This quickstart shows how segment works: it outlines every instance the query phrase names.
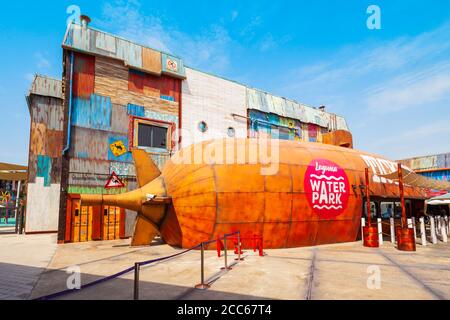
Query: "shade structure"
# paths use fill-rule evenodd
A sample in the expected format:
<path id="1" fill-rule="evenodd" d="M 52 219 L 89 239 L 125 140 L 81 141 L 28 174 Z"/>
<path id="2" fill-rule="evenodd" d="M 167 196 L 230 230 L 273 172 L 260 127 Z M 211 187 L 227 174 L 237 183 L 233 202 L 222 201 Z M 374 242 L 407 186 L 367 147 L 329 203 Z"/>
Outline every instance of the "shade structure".
<path id="1" fill-rule="evenodd" d="M 425 177 L 416 173 L 410 169 L 402 165 L 403 173 L 403 183 L 410 186 L 438 190 L 446 190 L 450 191 L 450 182 L 437 180 Z M 378 175 L 381 177 L 392 180 L 397 180 L 399 179 L 397 171 L 388 174 Z"/>
<path id="2" fill-rule="evenodd" d="M 430 200 L 426 202 L 428 203 L 426 204 L 431 205 L 446 205 L 450 204 L 450 200 Z"/>

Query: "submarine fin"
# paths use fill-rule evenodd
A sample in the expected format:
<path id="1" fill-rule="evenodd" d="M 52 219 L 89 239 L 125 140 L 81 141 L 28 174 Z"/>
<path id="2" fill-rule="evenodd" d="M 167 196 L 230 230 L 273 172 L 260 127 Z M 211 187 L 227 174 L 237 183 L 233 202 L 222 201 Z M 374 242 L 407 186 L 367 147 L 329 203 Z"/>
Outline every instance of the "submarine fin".
<path id="1" fill-rule="evenodd" d="M 144 246 L 151 245 L 153 240 L 159 233 L 158 229 L 154 224 L 144 217 L 139 213 L 136 222 L 134 234 L 132 239 L 131 246 Z"/>
<path id="2" fill-rule="evenodd" d="M 134 160 L 139 187 L 142 187 L 155 179 L 161 175 L 161 173 L 159 169 L 146 151 L 140 149 L 134 148 L 132 151 L 132 155 Z"/>

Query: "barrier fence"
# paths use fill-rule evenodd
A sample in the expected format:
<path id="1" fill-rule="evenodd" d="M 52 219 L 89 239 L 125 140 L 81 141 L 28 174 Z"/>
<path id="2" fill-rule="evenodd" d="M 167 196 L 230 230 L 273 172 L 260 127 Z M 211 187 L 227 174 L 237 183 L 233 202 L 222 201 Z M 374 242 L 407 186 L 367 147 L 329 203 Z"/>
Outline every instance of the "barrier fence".
<path id="1" fill-rule="evenodd" d="M 434 244 L 438 244 L 438 239 L 442 242 L 447 243 L 450 232 L 450 220 L 448 216 L 429 216 L 420 218 L 417 225 L 415 217 L 409 218 L 407 220 L 408 229 L 413 229 L 415 240 L 419 239 L 421 245 L 426 246 L 428 241 Z M 396 239 L 395 229 L 402 226 L 401 221 L 397 222 L 394 218 L 390 218 L 389 221 L 384 221 L 378 217 L 376 226 L 377 225 L 379 245 L 382 245 L 384 240 L 384 236 L 390 237 L 390 242 L 394 244 L 397 242 Z M 366 226 L 366 222 L 365 218 L 361 218 L 361 225 L 362 227 Z"/>
<path id="2" fill-rule="evenodd" d="M 13 233 L 13 232 L 17 233 L 22 234 L 23 232 L 25 220 L 25 206 L 9 206 L 11 207 L 5 206 L 0 207 L 0 233 L 4 232 Z M 11 229 L 14 228 L 14 231 Z"/>
<path id="3" fill-rule="evenodd" d="M 163 257 L 141 262 L 137 262 L 131 267 L 114 274 L 83 285 L 78 289 L 68 289 L 55 293 L 40 297 L 34 300 L 49 300 L 70 294 L 105 282 L 119 277 L 130 272 L 134 271 L 134 285 L 133 296 L 134 300 L 139 300 L 139 293 L 140 273 L 141 267 L 158 262 L 178 257 L 194 250 L 200 249 L 201 253 L 200 284 L 196 285 L 195 288 L 200 289 L 207 289 L 211 286 L 205 282 L 205 257 L 204 252 L 209 244 L 216 243 L 218 246 L 218 250 L 224 250 L 224 266 L 221 270 L 231 270 L 231 268 L 228 264 L 228 252 L 227 239 L 237 239 L 237 250 L 234 251 L 238 255 L 237 262 L 242 261 L 241 254 L 242 253 L 241 246 L 241 235 L 239 231 L 230 234 L 226 234 L 222 237 L 208 242 L 203 242 L 196 246 L 175 254 L 169 256 Z M 260 248 L 260 254 L 262 251 L 262 236 L 257 239 L 261 239 Z M 223 240 L 224 242 L 221 247 L 219 243 Z"/>

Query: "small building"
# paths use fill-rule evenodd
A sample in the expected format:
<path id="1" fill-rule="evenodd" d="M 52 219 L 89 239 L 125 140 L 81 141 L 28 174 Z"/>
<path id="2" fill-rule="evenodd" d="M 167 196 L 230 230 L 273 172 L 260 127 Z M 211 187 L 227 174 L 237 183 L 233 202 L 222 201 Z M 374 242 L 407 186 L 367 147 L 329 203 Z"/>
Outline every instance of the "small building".
<path id="1" fill-rule="evenodd" d="M 132 236 L 136 213 L 112 207 L 80 207 L 79 195 L 86 193 L 119 193 L 135 189 L 137 185 L 134 165 L 130 151 L 133 147 L 146 150 L 160 168 L 178 150 L 195 142 L 224 137 L 256 137 L 262 134 L 292 140 L 320 142 L 352 147 L 352 138 L 344 118 L 328 112 L 323 108 L 315 108 L 186 66 L 180 57 L 150 48 L 90 27 L 88 17 L 82 16 L 82 25 L 72 24 L 67 29 L 63 42 L 63 73 L 61 81 L 36 76 L 27 99 L 31 114 L 29 193 L 26 232 L 58 232 L 58 242 L 69 242 L 124 238 Z M 114 172 L 122 183 L 119 188 L 105 189 L 105 185 Z"/>
<path id="2" fill-rule="evenodd" d="M 413 170 L 417 173 L 426 177 L 431 178 L 442 181 L 450 181 L 450 153 L 444 153 L 446 154 L 441 154 L 426 156 L 417 157 L 406 159 L 400 160 L 398 161 L 407 166 Z M 446 192 L 435 190 L 430 190 L 429 195 L 431 197 L 440 195 Z"/>

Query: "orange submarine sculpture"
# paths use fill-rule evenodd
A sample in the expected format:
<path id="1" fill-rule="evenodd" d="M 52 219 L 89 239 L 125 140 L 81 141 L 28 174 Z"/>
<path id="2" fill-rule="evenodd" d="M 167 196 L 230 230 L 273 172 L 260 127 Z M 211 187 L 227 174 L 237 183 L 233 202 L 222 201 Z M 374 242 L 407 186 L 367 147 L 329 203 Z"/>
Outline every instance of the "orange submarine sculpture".
<path id="1" fill-rule="evenodd" d="M 132 246 L 150 245 L 155 236 L 159 235 L 167 244 L 184 248 L 192 247 L 202 242 L 212 240 L 224 234 L 239 231 L 244 235 L 263 235 L 265 248 L 284 248 L 356 241 L 360 228 L 364 202 L 365 168 L 370 168 L 370 197 L 399 198 L 398 184 L 379 176 L 396 170 L 398 164 L 382 157 L 348 148 L 325 144 L 281 140 L 271 141 L 277 145 L 264 153 L 254 151 L 262 148 L 256 138 L 213 140 L 192 145 L 177 152 L 166 164 L 161 172 L 145 151 L 138 149 L 132 150 L 139 189 L 119 195 L 81 195 L 82 205 L 107 205 L 121 207 L 138 212 Z M 405 186 L 405 199 L 426 199 L 425 189 Z M 216 161 L 222 152 L 224 161 Z M 223 141 L 231 140 L 231 144 Z"/>

